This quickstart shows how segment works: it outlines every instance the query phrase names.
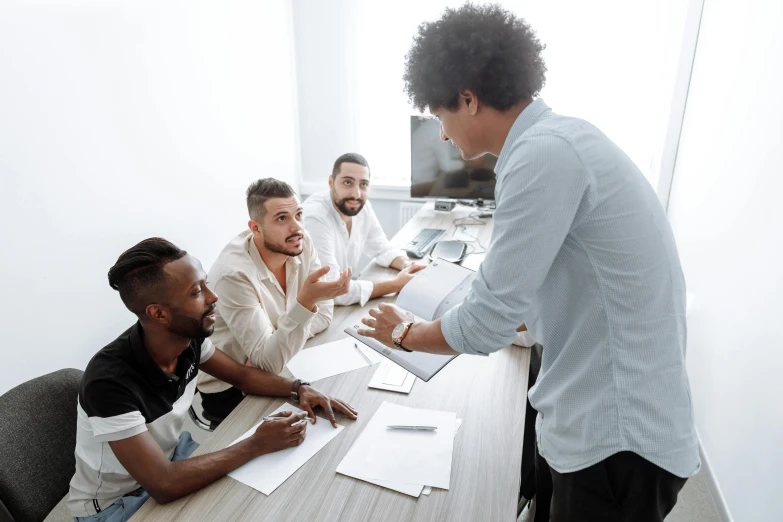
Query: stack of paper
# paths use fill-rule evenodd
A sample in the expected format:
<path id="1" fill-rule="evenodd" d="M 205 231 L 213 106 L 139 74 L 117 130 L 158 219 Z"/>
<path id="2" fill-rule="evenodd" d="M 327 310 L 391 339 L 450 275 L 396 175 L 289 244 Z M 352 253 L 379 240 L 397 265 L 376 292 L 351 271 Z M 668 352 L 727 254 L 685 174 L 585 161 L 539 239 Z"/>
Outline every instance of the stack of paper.
<path id="1" fill-rule="evenodd" d="M 417 377 L 390 360 L 384 358 L 378 367 L 369 384 L 367 387 L 409 394 Z"/>
<path id="2" fill-rule="evenodd" d="M 260 456 L 229 473 L 229 476 L 267 495 L 271 493 L 338 434 L 344 429 L 340 424 L 336 429 L 325 419 L 320 419 L 314 424 L 307 423 L 307 434 L 303 443 L 298 446 Z M 231 446 L 251 436 L 263 421 L 254 426 L 231 444 Z M 290 409 L 294 414 L 303 411 L 287 403 L 276 409 L 274 413 Z"/>
<path id="3" fill-rule="evenodd" d="M 417 409 L 384 402 L 370 421 L 337 468 L 337 472 L 416 497 L 420 495 L 425 485 L 445 489 L 449 489 L 454 437 L 457 425 L 456 413 Z M 389 425 L 434 426 L 438 429 L 431 431 L 388 429 Z"/>
<path id="4" fill-rule="evenodd" d="M 302 350 L 288 362 L 287 367 L 296 378 L 308 382 L 314 382 L 329 377 L 380 363 L 384 357 L 353 338 L 348 338 Z"/>

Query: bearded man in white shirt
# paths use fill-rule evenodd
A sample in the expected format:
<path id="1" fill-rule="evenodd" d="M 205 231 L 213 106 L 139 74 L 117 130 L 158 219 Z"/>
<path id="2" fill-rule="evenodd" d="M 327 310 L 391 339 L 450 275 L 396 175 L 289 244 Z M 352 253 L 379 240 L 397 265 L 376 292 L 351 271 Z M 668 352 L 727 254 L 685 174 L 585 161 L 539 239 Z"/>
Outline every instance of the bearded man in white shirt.
<path id="1" fill-rule="evenodd" d="M 330 267 L 332 273 L 337 273 L 350 267 L 356 267 L 362 254 L 374 259 L 377 265 L 396 269 L 400 272 L 393 278 L 376 282 L 357 280 L 351 281 L 348 293 L 334 298 L 335 305 L 364 304 L 370 299 L 400 291 L 424 265 L 411 262 L 402 250 L 393 247 L 384 233 L 368 199 L 370 192 L 370 170 L 367 160 L 357 153 L 345 153 L 337 159 L 328 180 L 329 191 L 311 195 L 303 205 L 305 226 L 313 241 L 322 264 Z"/>

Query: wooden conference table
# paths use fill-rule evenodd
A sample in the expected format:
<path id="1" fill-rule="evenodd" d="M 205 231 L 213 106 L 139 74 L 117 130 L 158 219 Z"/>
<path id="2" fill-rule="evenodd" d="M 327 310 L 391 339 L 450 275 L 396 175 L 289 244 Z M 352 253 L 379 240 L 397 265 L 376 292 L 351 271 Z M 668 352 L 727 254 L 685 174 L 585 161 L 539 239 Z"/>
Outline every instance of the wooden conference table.
<path id="1" fill-rule="evenodd" d="M 367 388 L 377 365 L 317 381 L 314 386 L 323 393 L 345 400 L 359 411 L 358 419 L 353 422 L 338 414 L 337 421 L 346 428 L 269 496 L 267 496 L 227 476 L 193 494 L 166 505 L 160 505 L 150 498 L 133 518 L 133 522 L 154 521 L 348 521 L 515 521 L 518 501 L 530 349 L 510 346 L 487 357 L 462 355 L 450 363 L 427 383 L 417 379 L 409 395 Z M 455 439 L 449 491 L 434 488 L 431 494 L 416 498 L 336 473 L 336 468 L 383 400 L 413 407 L 455 412 L 464 422 Z M 281 398 L 248 396 L 193 455 L 199 455 L 224 448 L 285 401 Z M 447 240 L 455 229 L 454 220 L 469 215 L 475 209 L 460 207 L 449 213 L 436 213 L 431 202 L 424 205 L 392 241 L 403 247 L 422 228 L 444 228 Z M 366 306 L 336 307 L 330 328 L 308 341 L 306 349 L 346 337 L 344 330 L 381 302 L 394 302 L 394 296 L 369 301 Z M 484 219 L 485 226 L 468 226 L 464 231 L 480 239 L 481 246 L 487 247 L 491 233 L 491 219 Z M 395 271 L 372 264 L 360 278 L 370 280 L 392 276 Z M 468 266 L 478 262 L 469 258 L 464 262 Z M 465 237 L 460 231 L 456 236 L 459 240 Z"/>

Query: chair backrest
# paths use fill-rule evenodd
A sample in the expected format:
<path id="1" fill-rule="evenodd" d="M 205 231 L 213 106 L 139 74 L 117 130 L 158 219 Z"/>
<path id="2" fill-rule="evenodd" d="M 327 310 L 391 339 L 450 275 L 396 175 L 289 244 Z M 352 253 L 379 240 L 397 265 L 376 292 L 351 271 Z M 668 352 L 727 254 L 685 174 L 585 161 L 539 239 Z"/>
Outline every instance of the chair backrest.
<path id="1" fill-rule="evenodd" d="M 83 372 L 75 369 L 63 369 L 34 379 L 15 387 L 0 397 L 0 499 L 16 522 L 42 521 L 68 491 L 68 484 L 75 470 L 75 452 L 78 390 Z"/>

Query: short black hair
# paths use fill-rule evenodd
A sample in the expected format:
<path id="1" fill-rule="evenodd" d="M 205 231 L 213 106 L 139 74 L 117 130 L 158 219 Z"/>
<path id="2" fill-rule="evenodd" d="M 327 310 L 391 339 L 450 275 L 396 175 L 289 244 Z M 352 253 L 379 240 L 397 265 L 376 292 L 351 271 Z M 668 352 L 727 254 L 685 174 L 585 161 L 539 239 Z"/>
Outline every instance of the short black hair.
<path id="1" fill-rule="evenodd" d="M 247 205 L 250 218 L 254 220 L 261 220 L 264 216 L 266 212 L 265 203 L 268 199 L 279 198 L 288 198 L 297 194 L 288 183 L 272 178 L 263 178 L 252 183 L 248 188 L 246 194 Z"/>
<path id="2" fill-rule="evenodd" d="M 357 164 L 361 166 L 367 167 L 369 173 L 370 168 L 368 163 L 366 159 L 361 155 L 357 153 L 346 153 L 337 158 L 334 164 L 332 174 L 332 178 L 334 179 L 341 169 L 341 165 L 344 163 L 352 163 Z"/>
<path id="3" fill-rule="evenodd" d="M 164 266 L 168 263 L 184 257 L 188 253 L 163 238 L 153 237 L 144 240 L 122 253 L 115 264 L 109 269 L 108 278 L 111 288 L 118 290 L 122 301 L 129 310 L 140 317 L 144 315 L 148 305 L 155 302 L 161 302 L 165 296 L 164 286 L 165 280 Z"/>
<path id="4" fill-rule="evenodd" d="M 546 69 L 542 54 L 545 47 L 538 39 L 535 33 L 524 20 L 495 4 L 477 5 L 468 3 L 456 9 L 447 8 L 440 19 L 420 24 L 411 48 L 405 58 L 404 89 L 411 103 L 419 110 L 443 108 L 453 111 L 458 108 L 459 92 L 469 89 L 486 105 L 500 111 L 504 111 L 538 94 L 544 86 Z"/>

